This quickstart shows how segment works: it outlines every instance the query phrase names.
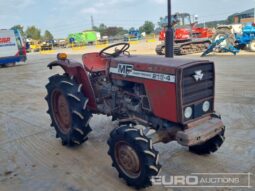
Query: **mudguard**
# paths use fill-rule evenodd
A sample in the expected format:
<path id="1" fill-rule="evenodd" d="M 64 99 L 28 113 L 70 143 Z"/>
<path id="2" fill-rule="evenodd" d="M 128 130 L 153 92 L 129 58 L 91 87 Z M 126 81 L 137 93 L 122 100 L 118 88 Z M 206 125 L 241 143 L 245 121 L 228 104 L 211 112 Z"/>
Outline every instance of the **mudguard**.
<path id="1" fill-rule="evenodd" d="M 65 60 L 58 60 L 51 62 L 48 66 L 51 70 L 53 67 L 60 66 L 69 76 L 73 76 L 77 82 L 78 83 L 83 85 L 82 88 L 82 90 L 84 94 L 89 100 L 88 105 L 88 109 L 92 110 L 95 113 L 97 113 L 97 107 L 94 90 L 93 90 L 90 79 L 88 75 L 88 72 L 85 70 L 84 65 L 74 60 L 71 60 L 67 59 Z"/>

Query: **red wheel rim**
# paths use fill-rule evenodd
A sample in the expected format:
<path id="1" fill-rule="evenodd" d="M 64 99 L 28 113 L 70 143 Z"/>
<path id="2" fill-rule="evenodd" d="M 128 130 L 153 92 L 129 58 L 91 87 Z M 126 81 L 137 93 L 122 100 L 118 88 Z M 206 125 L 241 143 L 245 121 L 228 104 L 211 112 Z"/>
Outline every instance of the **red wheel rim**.
<path id="1" fill-rule="evenodd" d="M 140 176 L 141 170 L 141 166 L 140 162 L 139 157 L 134 149 L 127 143 L 123 141 L 119 141 L 115 146 L 115 158 L 118 165 L 124 174 L 125 173 L 128 177 L 132 178 L 136 178 Z"/>
<path id="2" fill-rule="evenodd" d="M 66 98 L 60 90 L 54 90 L 52 94 L 52 108 L 54 119 L 62 133 L 68 133 L 71 127 L 71 113 L 70 113 L 68 101 L 67 102 Z"/>

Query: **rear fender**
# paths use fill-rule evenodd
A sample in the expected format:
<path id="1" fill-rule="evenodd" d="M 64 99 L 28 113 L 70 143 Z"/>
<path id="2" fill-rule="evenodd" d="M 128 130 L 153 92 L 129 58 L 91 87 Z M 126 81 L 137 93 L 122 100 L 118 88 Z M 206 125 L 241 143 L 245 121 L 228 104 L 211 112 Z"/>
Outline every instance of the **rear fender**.
<path id="1" fill-rule="evenodd" d="M 48 66 L 51 70 L 54 67 L 59 66 L 70 76 L 74 76 L 78 84 L 82 84 L 82 90 L 84 94 L 89 100 L 87 107 L 95 113 L 97 112 L 97 106 L 94 91 L 92 87 L 90 79 L 87 72 L 82 64 L 76 61 L 67 59 L 65 60 L 58 60 L 50 63 Z"/>

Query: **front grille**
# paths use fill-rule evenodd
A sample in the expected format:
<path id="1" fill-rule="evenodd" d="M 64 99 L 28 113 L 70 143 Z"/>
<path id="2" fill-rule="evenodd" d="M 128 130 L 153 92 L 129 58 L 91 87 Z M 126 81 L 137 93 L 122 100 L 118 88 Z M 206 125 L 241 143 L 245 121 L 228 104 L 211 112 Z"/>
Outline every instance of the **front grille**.
<path id="1" fill-rule="evenodd" d="M 192 103 L 197 102 L 204 99 L 213 97 L 214 95 L 214 67 L 213 63 L 207 63 L 205 64 L 201 64 L 190 67 L 183 70 L 182 93 L 182 97 L 183 105 L 188 105 Z M 197 70 L 198 71 L 202 71 L 203 77 L 201 80 L 196 81 L 194 75 L 196 75 Z"/>

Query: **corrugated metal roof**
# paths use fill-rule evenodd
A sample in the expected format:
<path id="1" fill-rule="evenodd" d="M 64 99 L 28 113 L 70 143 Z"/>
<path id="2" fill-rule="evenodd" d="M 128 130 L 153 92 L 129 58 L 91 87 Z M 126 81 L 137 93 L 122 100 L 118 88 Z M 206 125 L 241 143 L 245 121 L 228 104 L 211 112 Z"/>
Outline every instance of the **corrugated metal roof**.
<path id="1" fill-rule="evenodd" d="M 233 14 L 228 17 L 230 17 L 244 15 L 249 14 L 253 14 L 254 16 L 254 8 L 250 9 L 249 9 L 245 11 L 238 13 Z"/>

